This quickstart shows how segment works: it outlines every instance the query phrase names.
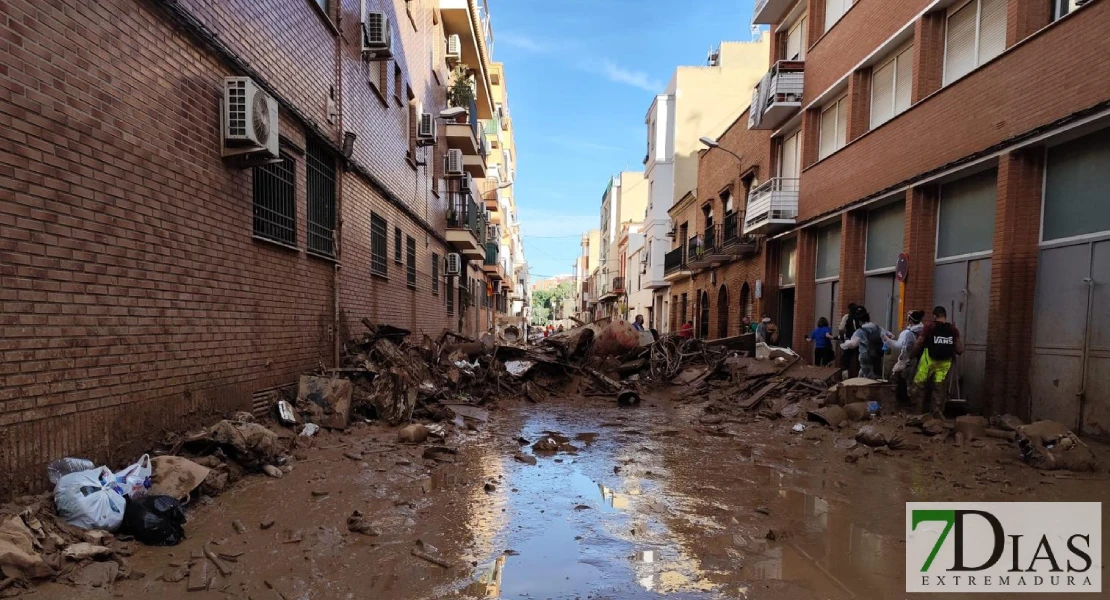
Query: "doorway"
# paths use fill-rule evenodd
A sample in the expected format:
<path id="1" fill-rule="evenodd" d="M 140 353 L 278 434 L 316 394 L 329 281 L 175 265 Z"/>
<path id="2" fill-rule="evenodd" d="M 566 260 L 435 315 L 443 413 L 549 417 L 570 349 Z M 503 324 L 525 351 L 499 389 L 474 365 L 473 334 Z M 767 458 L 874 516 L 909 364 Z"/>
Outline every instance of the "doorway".
<path id="1" fill-rule="evenodd" d="M 934 280 L 934 304 L 945 307 L 949 319 L 959 330 L 965 346 L 964 354 L 957 359 L 957 371 L 960 396 L 966 398 L 976 406 L 982 406 L 984 377 L 986 365 L 987 338 L 990 297 L 991 261 L 989 257 L 972 260 L 964 260 L 936 265 Z M 906 310 L 924 309 L 928 315 L 932 307 L 906 307 Z"/>
<path id="2" fill-rule="evenodd" d="M 726 286 L 722 285 L 719 290 L 718 299 L 718 329 L 717 338 L 724 338 L 728 337 L 728 324 L 729 320 L 728 315 L 729 309 L 728 294 Z"/>
<path id="3" fill-rule="evenodd" d="M 779 332 L 779 339 L 777 345 L 783 347 L 792 347 L 794 321 L 795 288 L 788 288 L 780 290 L 779 315 L 778 322 Z"/>
<path id="4" fill-rule="evenodd" d="M 1110 439 L 1110 239 L 1042 250 L 1039 257 L 1034 316 L 1034 345 L 1031 370 L 1032 416 L 1034 420 L 1048 419 L 1055 420 L 1080 433 Z"/>
<path id="5" fill-rule="evenodd" d="M 699 325 L 698 338 L 705 339 L 709 337 L 709 323 L 710 311 L 709 296 L 706 291 L 702 291 L 700 297 Z"/>

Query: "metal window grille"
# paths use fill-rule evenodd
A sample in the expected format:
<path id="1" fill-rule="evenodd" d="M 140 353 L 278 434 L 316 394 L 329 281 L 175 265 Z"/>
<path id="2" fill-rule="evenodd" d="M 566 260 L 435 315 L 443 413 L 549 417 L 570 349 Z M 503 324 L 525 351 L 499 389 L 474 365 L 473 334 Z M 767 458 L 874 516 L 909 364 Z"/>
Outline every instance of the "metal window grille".
<path id="1" fill-rule="evenodd" d="M 376 214 L 371 213 L 371 273 L 382 276 L 387 276 L 387 225 L 385 219 Z"/>
<path id="2" fill-rule="evenodd" d="M 333 236 L 335 225 L 336 190 L 335 161 L 327 146 L 311 137 L 306 145 L 306 166 L 308 251 L 331 257 L 335 255 Z"/>
<path id="3" fill-rule="evenodd" d="M 395 227 L 394 236 L 394 260 L 397 264 L 402 262 L 402 240 L 403 236 L 402 231 L 399 227 Z"/>
<path id="4" fill-rule="evenodd" d="M 258 237 L 290 245 L 296 245 L 295 166 L 294 160 L 283 153 L 279 163 L 256 166 L 253 171 L 253 234 Z"/>
<path id="5" fill-rule="evenodd" d="M 440 258 L 437 253 L 433 253 L 431 259 L 431 277 L 432 295 L 438 295 L 439 291 L 439 272 Z"/>
<path id="6" fill-rule="evenodd" d="M 454 294 L 455 289 L 454 286 L 455 285 L 454 276 L 448 276 L 446 287 L 446 300 L 447 312 L 449 315 L 454 313 L 454 305 L 455 301 Z"/>
<path id="7" fill-rule="evenodd" d="M 416 240 L 412 237 L 408 235 L 406 239 L 407 283 L 409 287 L 415 288 L 417 283 L 416 260 Z"/>

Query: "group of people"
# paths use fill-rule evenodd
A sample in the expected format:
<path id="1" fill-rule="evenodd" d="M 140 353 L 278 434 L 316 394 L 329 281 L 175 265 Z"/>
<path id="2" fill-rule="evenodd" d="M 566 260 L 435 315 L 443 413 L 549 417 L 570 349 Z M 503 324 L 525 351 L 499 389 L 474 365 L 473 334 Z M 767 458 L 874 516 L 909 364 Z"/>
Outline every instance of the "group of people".
<path id="1" fill-rule="evenodd" d="M 546 338 L 557 333 L 561 333 L 565 331 L 564 325 L 559 325 L 556 329 L 552 324 L 548 324 L 543 330 L 543 337 Z"/>
<path id="2" fill-rule="evenodd" d="M 838 342 L 842 350 L 841 367 L 847 376 L 858 376 L 878 380 L 887 374 L 896 383 L 899 399 L 911 401 L 918 410 L 942 413 L 947 399 L 947 377 L 955 357 L 963 352 L 963 345 L 958 328 L 947 320 L 947 310 L 942 306 L 936 306 L 932 312 L 932 320 L 925 322 L 925 311 L 917 310 L 907 312 L 905 328 L 896 336 L 873 322 L 866 308 L 861 305 L 850 304 L 848 311 L 841 319 L 838 331 L 834 334 L 827 319 L 820 317 L 816 327 L 806 338 L 814 344 L 814 363 L 820 366 L 832 364 L 835 359 L 833 343 Z"/>

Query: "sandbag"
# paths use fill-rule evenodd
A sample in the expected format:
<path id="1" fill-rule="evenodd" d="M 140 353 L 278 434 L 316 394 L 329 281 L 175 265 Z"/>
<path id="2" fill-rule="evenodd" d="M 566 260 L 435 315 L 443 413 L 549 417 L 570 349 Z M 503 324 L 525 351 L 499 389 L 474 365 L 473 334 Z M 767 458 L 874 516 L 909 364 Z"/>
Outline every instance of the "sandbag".
<path id="1" fill-rule="evenodd" d="M 184 526 L 186 518 L 182 505 L 173 497 L 162 495 L 148 495 L 135 499 L 128 499 L 126 509 L 123 531 L 132 535 L 143 544 L 154 546 L 175 546 L 185 537 Z"/>
<path id="2" fill-rule="evenodd" d="M 56 486 L 54 496 L 59 515 L 69 524 L 84 529 L 101 529 L 109 531 L 118 530 L 124 518 L 125 504 L 123 496 L 113 488 L 115 481 L 111 471 L 104 466 L 96 469 L 76 472 L 63 476 Z"/>

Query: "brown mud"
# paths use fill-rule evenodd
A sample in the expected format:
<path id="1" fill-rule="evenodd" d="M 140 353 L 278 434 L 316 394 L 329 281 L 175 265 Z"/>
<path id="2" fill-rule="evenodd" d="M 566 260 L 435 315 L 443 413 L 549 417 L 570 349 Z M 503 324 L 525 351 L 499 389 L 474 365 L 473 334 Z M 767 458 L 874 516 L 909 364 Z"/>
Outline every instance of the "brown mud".
<path id="1" fill-rule="evenodd" d="M 997 438 L 958 447 L 937 438 L 913 436 L 919 450 L 875 452 L 849 464 L 834 440 L 848 435 L 810 422 L 804 434 L 791 433 L 792 421 L 707 412 L 704 401 L 648 395 L 639 407 L 623 408 L 598 397 L 502 406 L 478 432 L 451 435 L 444 445 L 458 448 L 458 454 L 423 459 L 424 445 L 398 445 L 394 427 L 361 425 L 341 434 L 322 434 L 309 454 L 281 479 L 253 476 L 204 505 L 191 507 L 186 540 L 172 548 L 141 548 L 129 561 L 138 578 L 94 590 L 53 583 L 37 587 L 27 595 L 34 598 L 273 599 L 437 598 L 618 599 L 664 598 L 841 599 L 907 598 L 904 579 L 905 501 L 1103 501 L 1110 491 L 1109 475 L 1042 472 L 1022 464 L 1014 444 Z M 208 568 L 214 579 L 206 590 L 188 592 L 187 581 L 164 581 L 209 542 L 213 552 L 236 556 L 226 577 Z M 348 518 L 356 509 L 375 535 L 348 531 Z M 533 451 L 531 445 L 550 437 L 561 447 L 556 453 Z M 516 453 L 536 454 L 536 466 L 513 459 Z M 361 462 L 346 455 L 355 447 L 366 450 Z M 247 526 L 242 534 L 232 525 L 237 519 Z M 1096 447 L 1105 465 L 1106 448 Z"/>

